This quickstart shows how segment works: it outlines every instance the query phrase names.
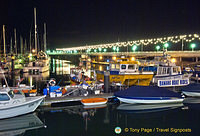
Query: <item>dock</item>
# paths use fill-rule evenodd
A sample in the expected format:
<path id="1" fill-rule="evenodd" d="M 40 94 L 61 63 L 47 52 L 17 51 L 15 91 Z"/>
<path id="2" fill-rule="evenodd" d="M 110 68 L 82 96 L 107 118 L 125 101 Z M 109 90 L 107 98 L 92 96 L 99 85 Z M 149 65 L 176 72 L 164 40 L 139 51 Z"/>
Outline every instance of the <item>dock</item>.
<path id="1" fill-rule="evenodd" d="M 51 106 L 52 104 L 61 103 L 72 102 L 77 101 L 81 101 L 82 99 L 93 98 L 101 97 L 102 98 L 108 98 L 106 99 L 113 98 L 114 96 L 114 94 L 112 93 L 104 93 L 102 94 L 95 95 L 81 96 L 72 96 L 56 97 L 54 98 L 46 97 L 42 103 L 41 106 Z"/>

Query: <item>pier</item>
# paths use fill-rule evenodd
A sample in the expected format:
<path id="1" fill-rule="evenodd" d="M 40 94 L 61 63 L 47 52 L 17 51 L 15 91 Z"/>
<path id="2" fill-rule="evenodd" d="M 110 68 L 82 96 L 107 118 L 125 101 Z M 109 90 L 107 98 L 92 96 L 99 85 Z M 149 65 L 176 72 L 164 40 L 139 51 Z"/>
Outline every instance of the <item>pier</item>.
<path id="1" fill-rule="evenodd" d="M 84 96 L 70 96 L 58 97 L 54 98 L 46 97 L 44 100 L 44 101 L 41 106 L 51 106 L 52 104 L 61 103 L 69 102 L 80 101 L 83 99 L 92 98 L 96 98 L 98 97 L 105 98 L 109 99 L 107 98 L 112 98 L 114 97 L 113 93 L 105 93 L 103 94 L 94 95 Z"/>

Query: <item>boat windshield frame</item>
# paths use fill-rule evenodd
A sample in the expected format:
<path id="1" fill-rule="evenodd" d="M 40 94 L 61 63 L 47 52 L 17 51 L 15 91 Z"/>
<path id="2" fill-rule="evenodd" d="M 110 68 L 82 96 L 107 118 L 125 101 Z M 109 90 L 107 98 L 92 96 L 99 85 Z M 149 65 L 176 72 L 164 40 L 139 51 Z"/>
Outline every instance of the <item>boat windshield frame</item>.
<path id="1" fill-rule="evenodd" d="M 14 94 L 13 90 L 9 90 L 11 91 L 8 91 L 8 96 L 9 94 L 10 98 L 14 98 Z"/>

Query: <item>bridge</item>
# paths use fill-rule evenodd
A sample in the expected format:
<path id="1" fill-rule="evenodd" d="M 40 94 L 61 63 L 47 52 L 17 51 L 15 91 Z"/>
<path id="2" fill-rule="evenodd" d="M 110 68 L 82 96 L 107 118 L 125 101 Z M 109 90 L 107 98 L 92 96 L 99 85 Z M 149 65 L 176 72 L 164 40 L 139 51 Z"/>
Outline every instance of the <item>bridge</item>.
<path id="1" fill-rule="evenodd" d="M 76 55 L 78 56 L 83 55 L 83 54 L 94 58 L 99 56 L 110 57 L 117 56 L 115 57 L 122 56 L 128 56 L 132 57 L 133 56 L 137 58 L 145 58 L 158 56 L 162 56 L 163 54 L 164 53 L 160 50 L 163 49 L 168 50 L 167 54 L 171 55 L 171 57 L 175 58 L 179 58 L 180 63 L 184 58 L 192 58 L 192 60 L 197 62 L 199 60 L 200 54 L 200 48 L 196 45 L 200 43 L 200 36 L 197 34 L 190 34 L 186 35 L 181 35 L 165 37 L 160 38 L 144 39 L 132 41 L 120 42 L 104 44 L 92 45 L 80 46 L 76 47 L 64 48 L 57 48 L 56 50 L 52 51 L 47 51 L 47 54 L 53 56 L 68 56 L 68 55 L 72 56 Z"/>

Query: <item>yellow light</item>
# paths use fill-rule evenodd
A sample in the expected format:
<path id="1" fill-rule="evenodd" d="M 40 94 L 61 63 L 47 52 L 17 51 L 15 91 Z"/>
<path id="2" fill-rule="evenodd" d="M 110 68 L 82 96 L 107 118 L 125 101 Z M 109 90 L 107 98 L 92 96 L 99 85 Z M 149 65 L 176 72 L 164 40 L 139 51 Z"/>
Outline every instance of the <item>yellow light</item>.
<path id="1" fill-rule="evenodd" d="M 104 58 L 101 56 L 99 56 L 99 59 L 102 60 Z"/>
<path id="2" fill-rule="evenodd" d="M 131 61 L 135 61 L 136 60 L 135 57 L 131 57 Z"/>
<path id="3" fill-rule="evenodd" d="M 99 66 L 99 70 L 102 71 L 103 67 L 102 69 L 102 66 Z"/>
<path id="4" fill-rule="evenodd" d="M 35 49 L 32 49 L 32 52 L 35 53 Z"/>
<path id="5" fill-rule="evenodd" d="M 114 60 L 116 60 L 116 56 L 115 56 L 111 58 Z"/>
<path id="6" fill-rule="evenodd" d="M 176 61 L 175 57 L 174 59 L 173 57 L 171 60 L 172 63 L 175 63 Z"/>

